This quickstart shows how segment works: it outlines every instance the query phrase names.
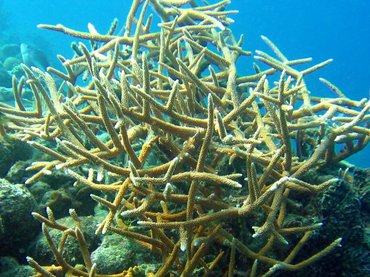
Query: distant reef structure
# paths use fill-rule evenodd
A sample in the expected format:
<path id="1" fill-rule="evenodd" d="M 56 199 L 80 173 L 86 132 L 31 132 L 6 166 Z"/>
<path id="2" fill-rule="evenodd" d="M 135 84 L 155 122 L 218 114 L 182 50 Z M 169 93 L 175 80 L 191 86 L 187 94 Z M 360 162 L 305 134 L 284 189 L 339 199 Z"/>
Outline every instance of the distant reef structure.
<path id="1" fill-rule="evenodd" d="M 27 169 L 27 178 L 16 177 L 36 194 L 51 187 L 52 191 L 38 198 L 44 205 L 44 211 L 34 210 L 32 215 L 41 225 L 42 235 L 26 259 L 37 276 L 334 276 L 345 267 L 335 261 L 347 261 L 348 272 L 366 275 L 369 266 L 369 233 L 367 229 L 369 210 L 361 210 L 360 200 L 369 207 L 369 172 L 359 170 L 352 172 L 345 159 L 366 147 L 370 137 L 370 103 L 369 99 L 351 100 L 332 83 L 322 78 L 323 85 L 334 92 L 334 98 L 322 98 L 310 93 L 305 81 L 307 75 L 330 63 L 330 59 L 311 66 L 312 58 L 289 60 L 268 37 L 261 36 L 271 52 L 256 51 L 254 56 L 242 48 L 243 37 L 235 38 L 229 27 L 233 21 L 229 17 L 238 11 L 227 10 L 228 0 L 207 4 L 192 0 L 134 0 L 121 33 L 116 19 L 107 33 L 101 34 L 89 23 L 89 32 L 82 32 L 59 25 L 40 24 L 39 28 L 60 32 L 85 42 L 71 44 L 75 53 L 72 58 L 58 57 L 65 71 L 49 67 L 45 71 L 37 67 L 22 65 L 26 77 L 12 77 L 12 90 L 15 106 L 0 103 L 2 138 L 25 141 L 38 152 L 31 163 L 19 164 L 12 177 Z M 240 74 L 238 67 L 249 65 L 253 72 L 249 75 Z M 24 89 L 32 91 L 32 101 L 25 102 L 22 96 Z M 159 27 L 152 26 L 152 22 L 160 22 Z"/>
<path id="2" fill-rule="evenodd" d="M 45 71 L 49 65 L 49 63 L 47 55 L 37 47 L 30 44 L 22 43 L 21 44 L 10 42 L 14 39 L 5 39 L 4 41 L 0 41 L 0 102 L 13 102 L 14 98 L 14 95 L 12 87 L 13 85 L 13 80 L 12 75 L 19 79 L 26 74 L 25 73 L 21 65 L 22 63 L 30 67 L 35 66 Z M 21 96 L 24 99 L 28 99 L 32 94 L 30 89 L 25 89 Z"/>

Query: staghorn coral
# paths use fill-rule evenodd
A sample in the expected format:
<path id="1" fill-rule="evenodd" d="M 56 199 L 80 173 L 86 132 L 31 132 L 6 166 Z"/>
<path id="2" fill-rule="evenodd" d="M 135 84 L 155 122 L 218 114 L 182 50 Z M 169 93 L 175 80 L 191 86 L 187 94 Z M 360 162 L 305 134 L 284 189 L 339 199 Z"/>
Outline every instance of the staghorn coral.
<path id="1" fill-rule="evenodd" d="M 239 76 L 236 64 L 238 59 L 252 54 L 242 49 L 243 38 L 236 40 L 228 26 L 233 21 L 227 17 L 234 12 L 225 10 L 229 0 L 210 5 L 199 5 L 194 1 L 134 0 L 127 18 L 123 36 L 115 35 L 116 21 L 107 34 L 99 34 L 91 24 L 88 33 L 72 30 L 61 25 L 38 25 L 44 28 L 92 41 L 92 49 L 82 43 L 73 46 L 77 54 L 70 60 L 60 57 L 66 72 L 49 67 L 47 72 L 24 66 L 27 78 L 12 81 L 16 108 L 0 103 L 0 110 L 9 122 L 5 129 L 50 156 L 49 160 L 35 162 L 27 169 L 37 172 L 25 182 L 29 185 L 51 171 L 64 170 L 76 180 L 75 186 L 87 186 L 97 191 L 91 197 L 110 211 L 96 229 L 97 234 L 115 233 L 133 240 L 162 258 L 162 265 L 150 274 L 155 276 L 178 275 L 182 276 L 216 274 L 229 275 L 270 276 L 279 270 L 297 270 L 314 263 L 340 245 L 341 238 L 336 239 L 308 257 L 299 252 L 315 230 L 321 227 L 320 218 L 303 210 L 298 200 L 289 197 L 293 191 L 313 196 L 338 181 L 333 178 L 317 184 L 303 181 L 302 177 L 308 170 L 339 162 L 367 146 L 369 135 L 369 100 L 353 101 L 327 80 L 321 80 L 339 96 L 328 100 L 311 96 L 304 82 L 305 76 L 332 61 L 328 60 L 300 71 L 293 67 L 311 62 L 310 58 L 290 60 L 266 37 L 262 37 L 276 57 L 256 50 L 254 75 Z M 42 230 L 55 257 L 56 265 L 42 266 L 29 257 L 27 261 L 43 276 L 55 276 L 63 273 L 72 276 L 131 276 L 135 274 L 135 266 L 116 274 L 102 274 L 92 261 L 78 216 L 74 210 L 69 211 L 77 227 L 71 228 L 57 222 L 50 208 L 45 216 L 34 212 L 34 217 L 42 223 Z M 63 258 L 63 247 L 67 238 L 75 238 L 79 243 L 84 262 L 84 266 L 70 264 Z M 21 95 L 26 85 L 30 87 L 34 97 L 34 106 L 31 110 L 23 103 Z M 61 231 L 63 235 L 57 246 L 50 236 L 49 228 Z M 159 30 L 151 31 L 153 16 L 161 21 Z M 300 215 L 304 220 L 291 220 L 293 215 Z M 61 78 L 63 82 L 58 88 L 55 78 Z"/>

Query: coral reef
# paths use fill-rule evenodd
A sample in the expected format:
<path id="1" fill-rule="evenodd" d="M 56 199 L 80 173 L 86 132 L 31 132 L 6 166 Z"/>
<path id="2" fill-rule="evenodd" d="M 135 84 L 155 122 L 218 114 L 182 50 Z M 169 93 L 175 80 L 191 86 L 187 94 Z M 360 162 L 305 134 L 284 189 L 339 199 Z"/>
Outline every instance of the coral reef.
<path id="1" fill-rule="evenodd" d="M 346 171 L 346 176 L 342 176 L 340 181 L 332 185 L 326 190 L 314 197 L 310 197 L 305 204 L 305 210 L 318 209 L 323 225 L 313 236 L 308 244 L 303 247 L 299 259 L 303 253 L 307 254 L 312 253 L 323 244 L 328 243 L 338 237 L 342 238 L 341 247 L 330 253 L 323 259 L 310 266 L 298 271 L 290 273 L 282 272 L 275 276 L 295 276 L 299 277 L 310 276 L 368 276 L 370 273 L 370 255 L 369 232 L 370 214 L 366 207 L 366 197 L 364 193 L 369 187 L 368 170 L 353 168 Z M 311 180 L 325 179 L 332 178 L 333 174 L 338 174 L 338 167 L 328 167 L 322 169 L 313 171 L 310 175 Z"/>
<path id="2" fill-rule="evenodd" d="M 30 266 L 20 265 L 18 263 L 16 259 L 11 257 L 0 257 L 0 276 L 5 277 L 10 277 L 14 276 L 21 277 L 27 277 L 31 276 L 34 272 L 32 268 Z"/>
<path id="3" fill-rule="evenodd" d="M 21 141 L 11 136 L 5 136 L 0 139 L 0 178 L 5 177 L 9 170 L 17 161 L 30 159 L 32 156 L 32 148 L 24 142 Z M 3 124 L 7 124 L 6 120 L 4 120 Z"/>
<path id="4" fill-rule="evenodd" d="M 20 54 L 19 45 L 13 43 L 9 43 L 6 41 L 0 41 L 0 101 L 3 102 L 12 101 L 14 97 L 12 90 L 13 81 L 12 80 L 12 75 L 16 75 L 18 77 L 24 75 L 23 69 L 21 73 L 20 68 L 21 60 Z"/>
<path id="5" fill-rule="evenodd" d="M 37 227 L 39 224 L 33 220 L 31 213 L 36 209 L 36 201 L 24 185 L 20 184 L 12 184 L 4 179 L 0 179 L 0 243 L 1 252 L 16 257 L 22 257 L 22 255 L 25 251 L 24 246 L 30 242 L 37 233 Z"/>
<path id="6" fill-rule="evenodd" d="M 82 43 L 74 44 L 75 56 L 70 59 L 58 56 L 65 68 L 65 73 L 49 66 L 47 72 L 23 65 L 27 78 L 12 78 L 15 107 L 0 103 L 0 111 L 9 123 L 3 129 L 49 156 L 35 162 L 26 169 L 35 173 L 24 182 L 29 185 L 54 172 L 63 171 L 75 180 L 74 187 L 94 190 L 90 197 L 107 210 L 95 231 L 96 236 L 118 235 L 134 241 L 144 249 L 153 252 L 153 267 L 146 275 L 159 276 L 227 276 L 271 276 L 287 271 L 298 271 L 323 259 L 341 245 L 341 235 L 330 237 L 316 249 L 303 250 L 323 227 L 329 228 L 321 211 L 308 208 L 307 199 L 318 198 L 329 188 L 344 187 L 338 178 L 317 179 L 306 177 L 310 172 L 326 166 L 336 164 L 365 147 L 370 139 L 369 118 L 370 102 L 366 99 L 355 101 L 348 98 L 335 86 L 325 79 L 320 80 L 337 95 L 330 99 L 311 96 L 303 78 L 332 61 L 328 60 L 312 66 L 306 66 L 312 58 L 289 60 L 268 38 L 262 37 L 275 56 L 257 50 L 252 75 L 241 75 L 236 68 L 240 58 L 243 62 L 252 54 L 242 48 L 243 38 L 236 40 L 228 26 L 233 22 L 227 17 L 237 11 L 226 11 L 228 0 L 209 5 L 190 0 L 133 0 L 122 35 L 115 35 L 118 24 L 115 20 L 107 34 L 99 34 L 91 23 L 87 34 L 59 25 L 39 25 L 40 28 L 52 30 L 90 41 L 90 46 Z M 33 216 L 42 223 L 42 232 L 56 261 L 47 266 L 28 256 L 28 262 L 37 272 L 36 276 L 132 276 L 138 273 L 140 259 L 131 259 L 138 263 L 117 272 L 106 272 L 96 263 L 81 220 L 74 208 L 69 211 L 73 225 L 56 220 L 53 210 L 48 207 L 45 214 L 34 212 Z M 65 257 L 68 240 L 76 240 L 82 258 L 77 262 Z M 20 95 L 28 87 L 33 92 L 33 106 L 27 106 Z M 161 21 L 158 30 L 150 23 Z M 336 208 L 325 203 L 324 211 Z M 64 80 L 57 86 L 56 78 Z"/>

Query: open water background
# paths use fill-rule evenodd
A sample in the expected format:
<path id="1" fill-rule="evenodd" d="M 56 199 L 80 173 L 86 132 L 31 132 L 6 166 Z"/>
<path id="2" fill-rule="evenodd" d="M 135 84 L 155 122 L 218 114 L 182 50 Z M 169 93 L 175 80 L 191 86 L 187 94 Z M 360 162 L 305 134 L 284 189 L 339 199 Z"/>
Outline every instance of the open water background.
<path id="1" fill-rule="evenodd" d="M 229 8 L 239 10 L 238 14 L 230 16 L 236 21 L 231 27 L 236 35 L 245 34 L 244 49 L 253 51 L 257 49 L 268 51 L 259 35 L 264 35 L 270 38 L 288 58 L 292 59 L 308 57 L 312 57 L 315 64 L 333 57 L 334 62 L 308 77 L 307 82 L 312 95 L 327 97 L 336 97 L 325 85 L 318 81 L 318 77 L 324 77 L 339 87 L 348 97 L 358 100 L 365 97 L 369 98 L 370 90 L 370 0 L 246 0 L 233 0 Z M 87 31 L 87 23 L 91 22 L 99 32 L 105 33 L 116 16 L 122 25 L 131 3 L 131 0 L 82 0 L 78 1 L 24 0 L 0 0 L 0 34 L 17 43 L 24 42 L 33 44 L 44 50 L 50 57 L 60 53 L 67 58 L 73 55 L 69 45 L 74 39 L 62 34 L 37 29 L 36 25 L 40 23 L 55 24 L 60 23 L 68 27 L 79 30 Z M 370 146 L 366 149 L 349 160 L 361 167 L 370 167 Z M 245 61 L 246 67 L 239 63 L 241 72 L 250 70 L 252 62 L 250 58 Z"/>

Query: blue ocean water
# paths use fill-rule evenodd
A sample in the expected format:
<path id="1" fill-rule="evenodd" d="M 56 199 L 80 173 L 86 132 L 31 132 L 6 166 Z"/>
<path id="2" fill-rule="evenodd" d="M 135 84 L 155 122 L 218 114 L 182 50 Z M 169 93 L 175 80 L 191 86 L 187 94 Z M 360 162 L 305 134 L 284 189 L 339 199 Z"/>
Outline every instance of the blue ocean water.
<path id="1" fill-rule="evenodd" d="M 291 59 L 309 57 L 317 63 L 333 57 L 334 62 L 308 77 L 308 85 L 313 95 L 336 97 L 326 87 L 318 81 L 318 77 L 324 77 L 339 87 L 348 97 L 358 100 L 369 96 L 370 90 L 370 1 L 364 0 L 327 0 L 323 1 L 301 0 L 232 0 L 230 9 L 240 10 L 238 14 L 230 16 L 236 21 L 231 27 L 236 34 L 245 34 L 244 48 L 248 50 L 268 50 L 259 36 L 264 35 L 268 37 Z M 114 0 L 110 1 L 94 0 L 85 1 L 9 0 L 0 0 L 0 39 L 8 39 L 18 43 L 23 42 L 35 44 L 51 56 L 59 54 L 69 57 L 73 54 L 69 46 L 73 39 L 65 35 L 44 30 L 37 29 L 36 25 L 40 23 L 55 24 L 60 23 L 71 28 L 87 31 L 87 22 L 93 23 L 97 30 L 103 33 L 107 31 L 113 18 L 117 18 L 123 24 L 131 2 L 127 0 Z M 370 167 L 370 146 L 366 149 L 349 160 L 362 167 Z M 250 67 L 251 61 L 246 65 Z"/>

